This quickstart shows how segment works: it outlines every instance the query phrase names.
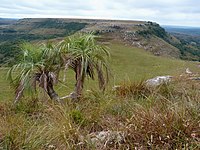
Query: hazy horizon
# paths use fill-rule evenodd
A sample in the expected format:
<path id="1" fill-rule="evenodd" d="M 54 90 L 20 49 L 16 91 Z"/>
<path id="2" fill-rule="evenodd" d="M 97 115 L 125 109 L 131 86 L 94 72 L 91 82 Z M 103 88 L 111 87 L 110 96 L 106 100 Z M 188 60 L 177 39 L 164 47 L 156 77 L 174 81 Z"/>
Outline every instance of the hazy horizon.
<path id="1" fill-rule="evenodd" d="M 121 0 L 85 0 L 86 1 L 78 0 L 42 0 L 44 1 L 37 0 L 33 0 L 29 1 L 25 0 L 1 0 L 0 9 L 0 17 L 3 18 L 71 18 L 94 19 L 100 19 L 123 20 L 130 20 L 149 21 L 156 22 L 162 25 L 185 26 L 200 27 L 200 1 L 192 0 L 170 0 L 166 1 L 160 0 L 139 0 L 141 1 L 133 0 L 129 0 L 125 1 Z"/>
<path id="2" fill-rule="evenodd" d="M 130 21 L 145 21 L 143 22 L 147 21 L 151 21 L 149 20 L 132 20 L 128 19 L 130 20 L 126 19 L 108 19 L 100 18 L 102 19 L 90 18 L 71 18 L 67 17 L 69 18 L 49 18 L 52 19 L 91 19 L 92 21 L 92 19 L 96 20 L 94 19 L 99 20 L 115 20 Z M 200 28 L 200 26 L 194 26 L 180 25 L 165 24 L 160 24 L 159 22 L 155 22 L 158 23 L 160 26 L 165 27 L 171 27 L 175 28 L 173 27 L 184 28 Z M 6 18 L 0 17 L 0 19 L 17 19 L 15 20 L 23 19 L 27 19 L 25 18 Z M 40 19 L 44 19 L 46 18 L 42 18 Z M 30 18 L 33 19 L 35 18 Z"/>

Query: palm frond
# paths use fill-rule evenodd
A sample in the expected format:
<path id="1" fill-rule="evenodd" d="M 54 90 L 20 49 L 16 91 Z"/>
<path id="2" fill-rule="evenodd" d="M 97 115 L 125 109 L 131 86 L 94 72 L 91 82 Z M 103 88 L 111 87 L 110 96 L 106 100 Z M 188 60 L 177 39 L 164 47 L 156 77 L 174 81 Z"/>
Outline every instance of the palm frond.
<path id="1" fill-rule="evenodd" d="M 24 88 L 24 82 L 22 79 L 17 86 L 15 92 L 15 102 L 16 102 L 22 97 L 25 86 Z"/>

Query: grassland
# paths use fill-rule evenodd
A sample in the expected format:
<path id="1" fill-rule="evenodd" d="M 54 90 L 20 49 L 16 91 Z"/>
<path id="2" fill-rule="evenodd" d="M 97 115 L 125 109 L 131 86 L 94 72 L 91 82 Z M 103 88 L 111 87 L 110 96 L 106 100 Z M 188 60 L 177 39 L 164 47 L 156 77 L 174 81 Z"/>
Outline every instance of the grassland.
<path id="1" fill-rule="evenodd" d="M 112 41 L 107 45 L 109 48 L 111 53 L 110 66 L 112 74 L 110 84 L 110 88 L 115 85 L 121 84 L 125 81 L 132 81 L 130 82 L 145 80 L 160 75 L 168 75 L 177 76 L 185 72 L 185 68 L 190 68 L 191 71 L 195 72 L 199 72 L 197 65 L 197 63 L 193 62 L 184 61 L 176 59 L 173 59 L 162 57 L 153 56 L 152 54 L 148 53 L 142 49 L 135 48 L 128 46 L 126 46 L 122 43 L 118 41 Z M 65 83 L 57 85 L 57 90 L 59 94 L 63 96 L 69 94 L 73 89 L 75 83 L 74 78 L 74 74 L 72 71 L 68 71 Z M 0 91 L 1 99 L 7 98 L 8 95 L 11 96 L 8 83 L 6 81 L 6 68 L 1 69 L 1 84 L 5 89 Z M 98 84 L 96 84 L 96 81 L 86 80 L 86 91 L 92 88 L 98 89 Z"/>
<path id="2" fill-rule="evenodd" d="M 114 73 L 113 73 L 115 77 L 117 82 L 120 82 L 127 79 L 130 79 L 131 81 L 135 80 L 139 80 L 151 78 L 160 75 L 180 75 L 180 74 L 185 72 L 185 69 L 189 67 L 192 71 L 197 72 L 198 72 L 198 70 L 197 65 L 193 62 L 181 61 L 177 59 L 171 59 L 163 57 L 157 57 L 150 54 L 141 49 L 136 48 L 132 48 L 128 46 L 125 46 L 121 44 L 112 44 L 110 45 L 112 58 L 112 63 L 111 63 Z"/>
<path id="3" fill-rule="evenodd" d="M 125 46 L 119 42 L 114 41 L 109 44 L 111 55 L 111 65 L 113 77 L 112 76 L 108 90 L 104 93 L 99 92 L 94 81 L 87 81 L 83 98 L 76 103 L 69 99 L 65 100 L 64 104 L 55 104 L 49 100 L 40 93 L 40 98 L 32 100 L 26 96 L 18 105 L 13 105 L 12 101 L 13 97 L 13 92 L 5 78 L 7 69 L 5 68 L 0 69 L 0 99 L 0 149 L 25 149 L 29 150 L 50 149 L 89 149 L 183 149 L 199 149 L 200 136 L 199 132 L 200 118 L 199 114 L 200 102 L 199 103 L 200 96 L 199 92 L 200 88 L 199 82 L 188 80 L 187 77 L 179 77 L 180 74 L 184 74 L 186 68 L 188 67 L 194 72 L 198 73 L 197 63 L 178 60 L 154 56 L 139 49 Z M 142 81 L 158 75 L 172 75 L 177 77 L 169 84 L 165 84 L 153 89 L 146 87 Z M 93 143 L 90 134 L 99 132 L 102 131 L 116 131 L 123 134 L 121 141 L 113 138 L 103 140 L 98 144 Z M 58 92 L 62 96 L 68 94 L 73 90 L 73 82 L 74 76 L 73 72 L 69 72 L 65 85 L 61 84 L 56 87 Z M 111 87 L 120 83 L 121 87 L 115 91 L 111 91 Z"/>

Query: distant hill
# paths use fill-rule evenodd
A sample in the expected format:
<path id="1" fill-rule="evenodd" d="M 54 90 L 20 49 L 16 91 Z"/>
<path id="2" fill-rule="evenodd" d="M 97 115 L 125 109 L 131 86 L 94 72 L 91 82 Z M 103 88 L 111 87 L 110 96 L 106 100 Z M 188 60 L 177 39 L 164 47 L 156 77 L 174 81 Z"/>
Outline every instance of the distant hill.
<path id="1" fill-rule="evenodd" d="M 179 49 L 180 49 L 185 53 L 185 57 L 187 57 L 189 59 L 195 60 L 199 61 L 200 53 L 200 27 L 193 27 L 175 26 L 163 26 L 167 32 L 168 32 L 175 37 L 180 40 L 181 44 Z"/>
<path id="2" fill-rule="evenodd" d="M 64 22 L 63 20 L 59 19 L 21 19 L 17 21 L 9 26 L 1 28 L 1 25 L 0 28 L 0 42 L 10 41 L 17 40 L 24 40 L 28 41 L 37 40 L 50 39 L 58 37 L 62 37 L 67 36 L 74 33 L 79 30 L 85 27 L 86 23 L 73 22 Z"/>
<path id="3" fill-rule="evenodd" d="M 52 39 L 58 38 L 62 38 L 73 34 L 77 32 L 93 32 L 96 34 L 102 36 L 98 40 L 102 42 L 108 42 L 114 40 L 118 40 L 124 43 L 124 45 L 129 45 L 133 47 L 141 48 L 157 56 L 162 56 L 178 58 L 193 60 L 199 60 L 200 56 L 185 50 L 184 44 L 178 37 L 168 33 L 161 27 L 156 23 L 144 21 L 134 21 L 126 20 L 128 21 L 116 20 L 107 20 L 85 19 L 68 19 L 56 18 L 52 19 L 46 18 L 28 18 L 24 19 L 15 20 L 11 19 L 0 19 L 1 24 L 0 25 L 0 63 L 9 63 L 16 54 L 18 49 L 17 45 L 22 41 L 36 41 Z"/>
<path id="4" fill-rule="evenodd" d="M 16 23 L 18 19 L 14 19 L 4 18 L 0 18 L 0 25 L 10 25 Z"/>
<path id="5" fill-rule="evenodd" d="M 181 40 L 184 40 L 186 42 L 195 42 L 200 45 L 200 27 L 185 27 L 179 26 L 181 27 L 175 26 L 163 26 L 167 32 L 168 32 L 176 37 Z"/>
<path id="6" fill-rule="evenodd" d="M 200 36 L 200 27 L 192 27 L 178 26 L 162 26 L 167 32 L 181 34 L 189 35 L 194 36 Z"/>

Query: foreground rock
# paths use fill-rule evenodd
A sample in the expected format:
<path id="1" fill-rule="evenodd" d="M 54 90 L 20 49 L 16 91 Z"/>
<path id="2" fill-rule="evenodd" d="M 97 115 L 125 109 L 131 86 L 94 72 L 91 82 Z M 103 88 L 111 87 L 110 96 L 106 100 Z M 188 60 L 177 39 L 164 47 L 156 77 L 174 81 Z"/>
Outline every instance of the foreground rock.
<path id="1" fill-rule="evenodd" d="M 112 147 L 114 145 L 118 145 L 124 142 L 125 141 L 125 137 L 124 133 L 117 131 L 111 131 L 109 130 L 107 131 L 93 132 L 87 135 L 86 138 L 83 138 L 89 143 L 95 147 L 95 149 L 105 149 L 109 147 L 110 146 Z M 81 142 L 80 144 L 82 144 Z"/>

